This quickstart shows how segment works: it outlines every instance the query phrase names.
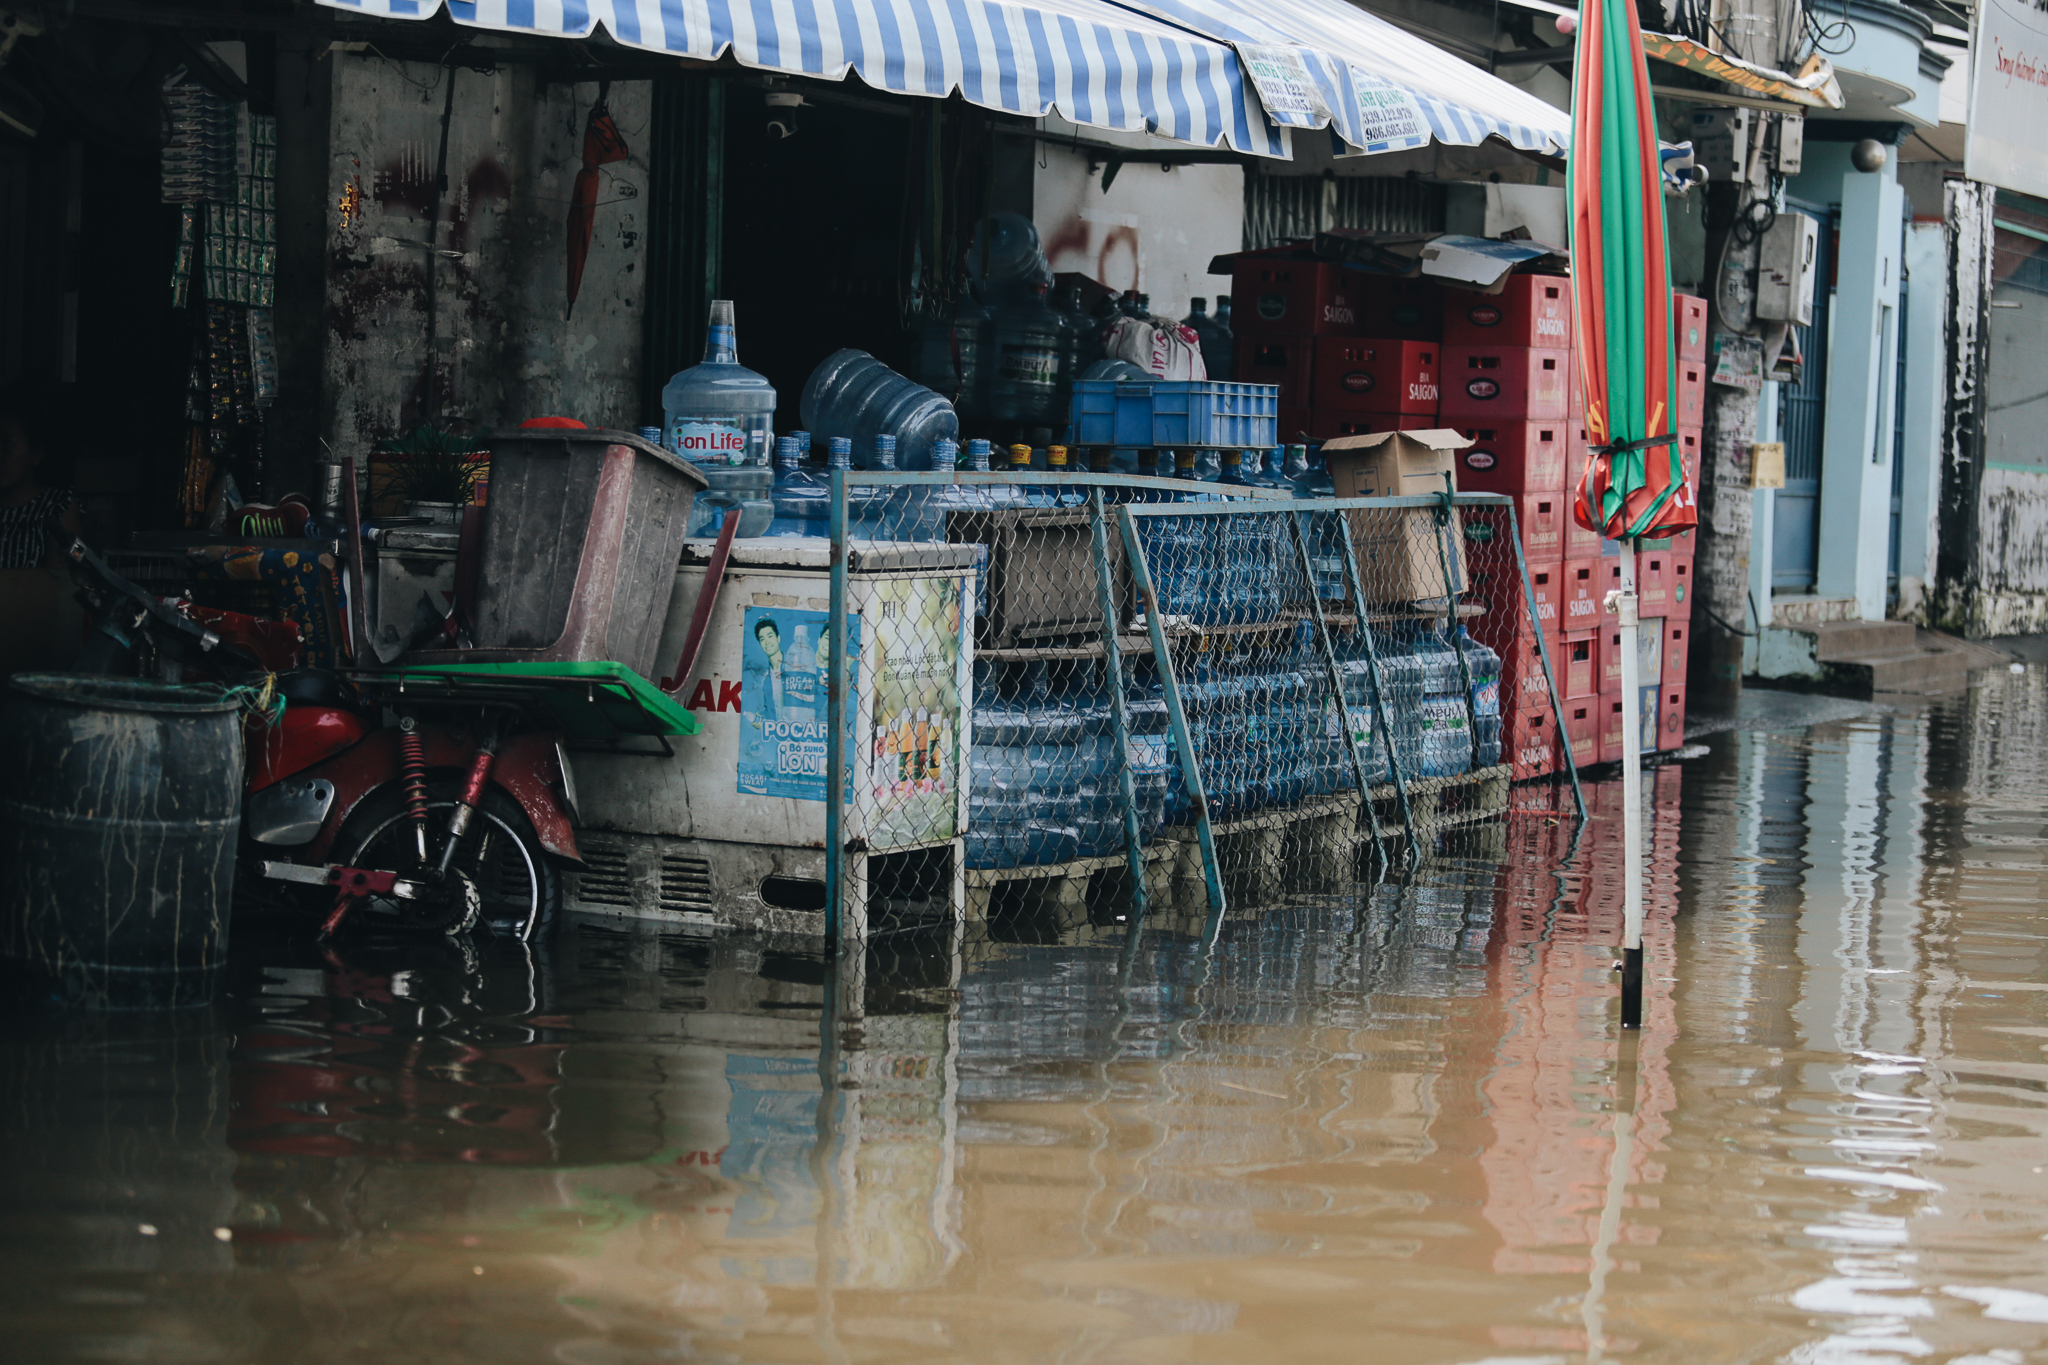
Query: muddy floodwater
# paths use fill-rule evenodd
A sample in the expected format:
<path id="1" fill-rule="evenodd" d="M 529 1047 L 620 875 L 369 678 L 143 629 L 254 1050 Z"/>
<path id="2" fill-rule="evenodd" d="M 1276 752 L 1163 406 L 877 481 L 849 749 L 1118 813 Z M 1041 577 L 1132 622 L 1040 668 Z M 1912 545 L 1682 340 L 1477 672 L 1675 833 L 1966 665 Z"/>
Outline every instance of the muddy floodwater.
<path id="1" fill-rule="evenodd" d="M 1648 1023 L 1624 1040 L 1615 1023 L 1619 783 L 1590 787 L 1587 829 L 1532 811 L 1458 832 L 1411 882 L 1231 914 L 1206 946 L 1200 916 L 1076 923 L 1013 915 L 955 938 L 889 940 L 832 965 L 779 944 L 571 923 L 545 951 L 346 942 L 328 959 L 299 940 L 242 932 L 228 1001 L 187 1017 L 13 1018 L 0 1027 L 0 1359 L 34 1362 L 1342 1362 L 2038 1362 L 2048 1347 L 2048 670 L 1983 674 L 1967 695 L 1813 726 L 1718 733 L 1708 756 L 1651 773 Z"/>

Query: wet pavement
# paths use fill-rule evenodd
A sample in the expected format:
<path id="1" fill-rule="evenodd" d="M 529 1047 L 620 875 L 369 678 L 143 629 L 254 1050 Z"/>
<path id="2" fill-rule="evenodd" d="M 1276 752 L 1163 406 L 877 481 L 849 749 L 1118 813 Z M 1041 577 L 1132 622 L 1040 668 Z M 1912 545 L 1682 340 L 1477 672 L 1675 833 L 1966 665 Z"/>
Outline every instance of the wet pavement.
<path id="1" fill-rule="evenodd" d="M 336 957 L 242 933 L 231 999 L 211 1016 L 10 1021 L 0 1035 L 0 1359 L 181 1362 L 1098 1361 L 1189 1362 L 1903 1361 L 2014 1365 L 2048 1355 L 2048 669 L 1983 673 L 1967 694 L 1780 729 L 1766 724 L 1708 736 L 1708 756 L 1651 774 L 1648 1026 L 1624 1040 L 1614 1024 L 1618 782 L 1593 786 L 1587 830 L 1534 811 L 1460 833 L 1412 884 L 1231 915 L 1205 950 L 1199 921 L 1161 919 L 1134 941 L 1107 911 L 1087 925 L 1000 922 L 957 942 L 891 941 L 837 965 L 759 941 L 568 926 L 546 952 L 352 943 Z"/>

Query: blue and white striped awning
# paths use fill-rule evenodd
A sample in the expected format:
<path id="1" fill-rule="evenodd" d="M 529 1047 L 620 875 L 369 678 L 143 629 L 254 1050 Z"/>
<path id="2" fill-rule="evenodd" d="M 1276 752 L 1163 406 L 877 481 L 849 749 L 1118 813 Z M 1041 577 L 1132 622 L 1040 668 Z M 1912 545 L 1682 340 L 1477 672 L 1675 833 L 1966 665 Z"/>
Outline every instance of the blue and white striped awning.
<path id="1" fill-rule="evenodd" d="M 1446 52 L 1346 0 L 1112 0 L 1118 4 L 1232 45 L 1248 64 L 1269 116 L 1279 123 L 1307 128 L 1328 126 L 1357 152 L 1386 152 L 1425 145 L 1431 140 L 1468 147 L 1495 135 L 1524 150 L 1562 155 L 1571 142 L 1569 113 Z"/>
<path id="2" fill-rule="evenodd" d="M 600 24 L 623 46 L 711 62 L 729 53 L 745 67 L 837 81 L 852 72 L 872 88 L 943 99 L 956 90 L 976 105 L 1034 118 L 1054 113 L 1083 126 L 1160 135 L 1178 142 L 1279 158 L 1292 155 L 1287 135 L 1269 119 L 1230 44 L 1100 0 L 444 0 L 455 23 L 483 29 L 584 39 Z M 382 18 L 424 19 L 440 10 L 443 0 L 319 0 L 334 8 Z"/>

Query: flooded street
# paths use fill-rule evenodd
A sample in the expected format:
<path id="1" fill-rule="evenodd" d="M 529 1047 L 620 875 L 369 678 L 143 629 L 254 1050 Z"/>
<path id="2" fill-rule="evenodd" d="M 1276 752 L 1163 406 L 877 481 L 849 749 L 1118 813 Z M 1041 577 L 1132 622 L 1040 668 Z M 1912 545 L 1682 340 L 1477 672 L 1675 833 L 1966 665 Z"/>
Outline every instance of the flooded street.
<path id="1" fill-rule="evenodd" d="M 1983 674 L 1966 696 L 1798 729 L 1716 733 L 1710 756 L 1651 773 L 1647 1027 L 1623 1040 L 1616 1025 L 1619 780 L 1587 790 L 1596 819 L 1584 835 L 1538 812 L 1462 832 L 1412 884 L 1230 916 L 1206 950 L 1200 921 L 1068 926 L 999 921 L 957 942 L 884 942 L 837 966 L 766 943 L 568 924 L 548 949 L 347 944 L 330 960 L 300 941 L 241 935 L 230 999 L 215 1013 L 6 1024 L 0 1358 L 41 1362 L 1183 1362 L 1912 1361 L 2012 1365 L 2048 1354 L 2048 669 Z"/>

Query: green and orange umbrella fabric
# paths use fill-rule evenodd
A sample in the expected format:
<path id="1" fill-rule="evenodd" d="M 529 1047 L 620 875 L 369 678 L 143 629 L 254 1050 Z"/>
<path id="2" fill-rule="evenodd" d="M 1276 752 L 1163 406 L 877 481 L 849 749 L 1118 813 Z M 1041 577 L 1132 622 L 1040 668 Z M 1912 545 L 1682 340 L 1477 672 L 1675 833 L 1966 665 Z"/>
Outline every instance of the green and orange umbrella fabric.
<path id="1" fill-rule="evenodd" d="M 1634 0 L 1582 0 L 1573 96 L 1573 139 L 1568 166 L 1577 351 L 1590 447 L 1573 506 L 1579 524 L 1614 540 L 1668 535 L 1696 525 L 1696 504 L 1676 437 L 1674 344 L 1660 152 L 1644 50 Z"/>

